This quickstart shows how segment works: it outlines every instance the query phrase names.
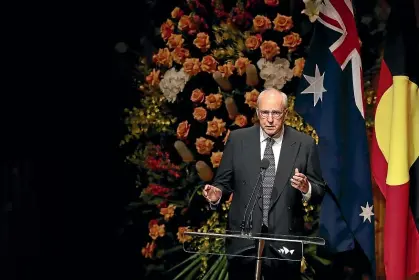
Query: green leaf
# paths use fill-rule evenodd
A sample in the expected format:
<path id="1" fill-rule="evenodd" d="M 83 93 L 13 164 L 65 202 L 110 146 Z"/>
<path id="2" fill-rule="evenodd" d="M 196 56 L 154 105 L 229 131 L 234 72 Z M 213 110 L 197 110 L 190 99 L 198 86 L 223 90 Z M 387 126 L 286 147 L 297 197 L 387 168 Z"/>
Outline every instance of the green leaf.
<path id="1" fill-rule="evenodd" d="M 319 257 L 315 255 L 313 256 L 312 257 L 312 258 L 318 261 L 323 265 L 327 265 L 326 266 L 331 264 L 333 262 L 330 260 Z"/>
<path id="2" fill-rule="evenodd" d="M 176 280 L 181 278 L 179 277 L 181 277 L 189 271 L 194 267 L 196 268 L 194 269 L 195 271 L 197 267 L 199 270 L 200 266 L 200 265 L 197 264 L 202 260 L 199 258 L 197 258 L 191 263 L 183 270 L 172 280 Z M 196 256 L 198 256 L 197 254 Z"/>
<path id="3" fill-rule="evenodd" d="M 224 270 L 225 268 L 226 270 L 227 265 L 225 256 L 222 256 L 222 258 L 219 263 L 216 270 L 213 274 L 210 280 L 215 280 L 219 278 L 218 276 L 222 275 Z"/>
<path id="4" fill-rule="evenodd" d="M 172 204 L 178 207 L 184 207 L 186 203 L 184 202 L 186 201 L 176 200 L 168 200 L 168 203 L 171 204 Z"/>
<path id="5" fill-rule="evenodd" d="M 215 263 L 213 263 L 209 271 L 207 272 L 202 280 L 207 280 L 211 276 L 213 272 L 215 272 L 218 267 L 220 262 L 223 260 L 223 256 L 220 256 Z"/>
<path id="6" fill-rule="evenodd" d="M 156 271 L 164 271 L 164 266 L 163 264 L 157 265 L 151 264 L 146 267 L 146 276 L 150 274 L 151 272 Z"/>
<path id="7" fill-rule="evenodd" d="M 133 209 L 137 208 L 145 204 L 141 202 L 132 202 L 128 204 L 125 208 L 128 212 L 129 211 Z"/>
<path id="8" fill-rule="evenodd" d="M 219 275 L 218 280 L 222 280 L 226 277 L 227 273 L 227 262 L 225 257 L 223 263 L 222 261 L 223 265 L 223 268 L 220 274 Z"/>
<path id="9" fill-rule="evenodd" d="M 170 273 L 171 271 L 175 270 L 185 264 L 191 261 L 195 258 L 199 257 L 199 255 L 198 254 L 195 254 L 191 255 L 191 256 L 180 263 L 171 268 L 167 271 L 164 273 Z"/>
<path id="10" fill-rule="evenodd" d="M 185 279 L 186 280 L 188 280 L 197 279 L 195 278 L 194 277 L 200 269 L 201 268 L 201 264 L 200 264 L 196 266 L 189 274 Z"/>
<path id="11" fill-rule="evenodd" d="M 183 249 L 183 246 L 181 245 L 177 246 L 176 246 L 164 251 L 163 256 L 165 256 L 181 250 Z"/>
<path id="12" fill-rule="evenodd" d="M 192 200 L 199 189 L 201 189 L 201 186 L 197 186 L 194 190 L 189 199 L 188 206 L 189 207 L 192 201 Z"/>

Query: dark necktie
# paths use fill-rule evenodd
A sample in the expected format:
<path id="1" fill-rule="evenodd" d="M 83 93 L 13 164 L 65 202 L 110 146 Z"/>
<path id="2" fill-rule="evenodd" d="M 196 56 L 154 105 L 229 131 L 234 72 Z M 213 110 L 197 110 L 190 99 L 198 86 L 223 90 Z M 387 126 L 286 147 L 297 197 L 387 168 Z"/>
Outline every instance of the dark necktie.
<path id="1" fill-rule="evenodd" d="M 271 138 L 270 137 L 266 139 L 267 142 L 264 154 L 264 158 L 268 159 L 270 163 L 265 173 L 265 175 L 262 186 L 263 192 L 263 222 L 265 226 L 268 226 L 268 214 L 270 205 L 271 195 L 274 183 L 275 177 L 275 160 L 273 152 L 272 147 L 275 141 Z"/>

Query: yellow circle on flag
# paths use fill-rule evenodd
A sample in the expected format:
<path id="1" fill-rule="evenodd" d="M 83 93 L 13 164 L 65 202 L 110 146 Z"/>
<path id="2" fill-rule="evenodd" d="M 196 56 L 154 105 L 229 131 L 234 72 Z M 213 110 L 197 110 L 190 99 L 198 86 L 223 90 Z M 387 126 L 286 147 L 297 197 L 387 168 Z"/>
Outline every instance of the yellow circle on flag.
<path id="1" fill-rule="evenodd" d="M 419 156 L 419 94 L 418 85 L 410 81 L 408 76 L 394 76 L 392 85 L 382 96 L 377 107 L 375 118 L 375 128 L 378 145 L 384 156 L 388 164 L 388 169 L 386 182 L 390 186 L 397 186 L 409 182 L 409 169 Z"/>

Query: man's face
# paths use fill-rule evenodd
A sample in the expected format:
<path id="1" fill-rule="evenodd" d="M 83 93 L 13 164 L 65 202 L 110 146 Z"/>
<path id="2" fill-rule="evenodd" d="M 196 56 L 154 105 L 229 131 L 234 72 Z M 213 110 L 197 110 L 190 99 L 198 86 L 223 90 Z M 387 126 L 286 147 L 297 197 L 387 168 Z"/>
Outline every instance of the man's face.
<path id="1" fill-rule="evenodd" d="M 276 94 L 266 93 L 260 100 L 258 111 L 258 115 L 260 123 L 261 128 L 265 131 L 265 133 L 272 137 L 281 131 L 284 121 L 286 117 L 287 109 L 283 105 L 282 95 Z"/>

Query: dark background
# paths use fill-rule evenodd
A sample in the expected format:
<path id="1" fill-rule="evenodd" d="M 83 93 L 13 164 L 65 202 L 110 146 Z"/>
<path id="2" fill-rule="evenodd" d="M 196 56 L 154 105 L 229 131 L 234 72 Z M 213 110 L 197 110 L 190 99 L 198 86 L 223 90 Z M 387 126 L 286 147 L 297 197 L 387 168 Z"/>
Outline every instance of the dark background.
<path id="1" fill-rule="evenodd" d="M 142 279 L 141 251 L 145 229 L 141 222 L 120 234 L 127 217 L 124 207 L 133 199 L 135 172 L 123 162 L 125 154 L 117 145 L 125 132 L 121 118 L 123 108 L 132 106 L 139 97 L 131 78 L 137 52 L 150 55 L 153 50 L 153 25 L 158 26 L 165 20 L 178 1 L 157 0 L 153 1 L 138 0 L 65 6 L 54 3 L 16 3 L 7 5 L 7 27 L 4 36 L 3 53 L 4 79 L 2 95 L 2 140 L 1 150 L 2 178 L 0 192 L 0 279 L 72 279 L 109 277 L 116 279 Z M 377 50 L 382 34 L 371 36 L 370 31 L 375 28 L 373 24 L 359 24 L 363 50 L 364 69 L 373 68 L 376 63 Z M 375 1 L 357 0 L 356 5 L 357 14 L 372 14 Z M 125 41 L 134 51 L 121 54 L 114 51 L 115 43 Z"/>

